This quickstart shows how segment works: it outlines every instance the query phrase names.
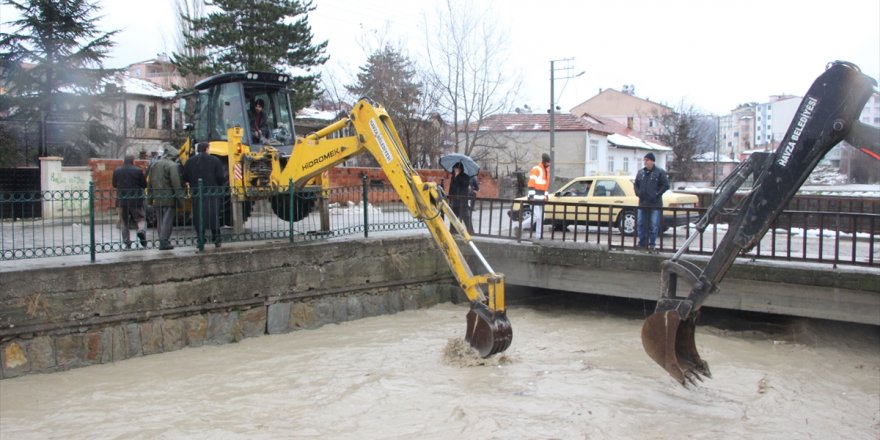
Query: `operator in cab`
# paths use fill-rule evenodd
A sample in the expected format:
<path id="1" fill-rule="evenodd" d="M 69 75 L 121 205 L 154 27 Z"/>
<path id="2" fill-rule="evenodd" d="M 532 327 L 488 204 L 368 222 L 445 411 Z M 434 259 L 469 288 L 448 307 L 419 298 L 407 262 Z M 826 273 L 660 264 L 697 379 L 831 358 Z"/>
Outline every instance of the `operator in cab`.
<path id="1" fill-rule="evenodd" d="M 255 143 L 261 143 L 269 137 L 269 128 L 268 117 L 264 109 L 264 103 L 263 99 L 257 99 L 253 102 L 251 111 L 249 113 L 249 122 L 251 125 L 252 135 Z"/>

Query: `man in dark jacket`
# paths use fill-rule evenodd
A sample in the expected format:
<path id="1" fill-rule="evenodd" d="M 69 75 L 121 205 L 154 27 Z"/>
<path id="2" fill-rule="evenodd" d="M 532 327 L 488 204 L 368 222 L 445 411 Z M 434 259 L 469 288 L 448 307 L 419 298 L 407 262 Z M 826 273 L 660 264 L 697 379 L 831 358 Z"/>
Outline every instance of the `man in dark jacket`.
<path id="1" fill-rule="evenodd" d="M 161 159 L 151 166 L 149 173 L 149 195 L 150 203 L 156 208 L 160 250 L 174 249 L 170 242 L 170 238 L 176 216 L 176 206 L 184 206 L 185 192 L 181 184 L 180 169 L 177 159 L 179 154 L 177 149 L 171 146 L 166 146 L 165 151 Z"/>
<path id="2" fill-rule="evenodd" d="M 129 228 L 130 221 L 136 222 L 137 228 L 137 236 L 142 247 L 146 247 L 146 224 L 144 208 L 144 191 L 146 187 L 146 179 L 142 169 L 134 165 L 134 155 L 126 154 L 122 166 L 114 170 L 112 177 L 112 187 L 117 190 L 116 204 L 119 218 L 118 223 L 122 239 L 126 249 L 131 247 Z"/>
<path id="3" fill-rule="evenodd" d="M 204 236 L 204 230 L 198 230 L 200 226 L 210 230 L 215 247 L 221 247 L 220 219 L 219 215 L 226 193 L 228 176 L 227 169 L 219 158 L 208 154 L 207 150 L 209 145 L 207 141 L 197 144 L 198 154 L 187 161 L 183 168 L 183 180 L 189 185 L 193 212 L 193 224 L 200 238 Z M 202 184 L 202 193 L 199 195 L 199 179 Z"/>
<path id="4" fill-rule="evenodd" d="M 647 153 L 644 157 L 644 167 L 638 172 L 633 186 L 639 199 L 637 215 L 638 247 L 643 248 L 654 249 L 656 245 L 656 240 L 659 230 L 660 217 L 663 205 L 662 196 L 669 188 L 669 183 L 665 170 L 655 165 L 655 157 L 653 153 Z M 646 227 L 649 227 L 649 234 L 646 233 Z"/>

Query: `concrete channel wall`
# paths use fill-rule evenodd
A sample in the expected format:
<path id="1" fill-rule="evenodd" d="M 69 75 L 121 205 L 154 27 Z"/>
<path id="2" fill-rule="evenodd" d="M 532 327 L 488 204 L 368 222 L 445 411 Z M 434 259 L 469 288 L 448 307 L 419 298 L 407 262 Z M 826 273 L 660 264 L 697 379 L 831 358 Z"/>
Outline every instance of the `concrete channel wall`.
<path id="1" fill-rule="evenodd" d="M 720 284 L 720 290 L 706 300 L 704 306 L 834 320 L 874 325 L 880 325 L 880 270 L 872 268 L 835 268 L 827 264 L 789 263 L 769 261 L 751 261 L 747 258 L 740 258 Z M 504 273 L 507 284 L 563 291 L 589 293 L 628 298 L 656 300 L 660 297 L 660 264 L 672 254 L 650 254 L 634 250 L 610 251 L 604 245 L 551 242 L 524 243 L 513 246 L 505 242 L 480 242 L 481 251 L 496 271 Z M 684 256 L 702 267 L 709 258 L 705 256 Z M 685 285 L 679 287 L 678 296 L 686 296 L 689 291 Z"/>
<path id="2" fill-rule="evenodd" d="M 121 253 L 117 259 L 99 263 L 78 262 L 0 270 L 0 377 L 9 378 L 31 373 L 44 373 L 202 345 L 234 342 L 247 337 L 280 333 L 465 299 L 451 275 L 445 260 L 427 235 L 400 237 L 338 240 L 297 244 L 253 244 L 200 253 L 191 248 L 172 252 Z M 880 325 L 880 271 L 873 269 L 835 269 L 829 266 L 746 261 L 737 262 L 721 285 L 721 293 L 710 296 L 705 306 L 773 313 Z M 668 256 L 633 251 L 610 251 L 602 245 L 552 242 L 518 243 L 507 240 L 478 239 L 478 247 L 496 272 L 504 273 L 508 285 L 652 300 L 659 299 L 659 265 Z M 485 273 L 472 254 L 470 260 L 474 273 Z M 706 257 L 692 257 L 700 264 Z"/>
<path id="3" fill-rule="evenodd" d="M 291 245 L 263 245 L 253 248 L 223 248 L 221 252 L 196 253 L 187 249 L 183 253 L 121 254 L 119 259 L 103 263 L 84 263 L 0 271 L 0 377 L 9 378 L 32 373 L 45 373 L 203 345 L 234 342 L 247 337 L 286 332 L 464 299 L 443 258 L 427 237 L 385 239 L 362 239 Z"/>

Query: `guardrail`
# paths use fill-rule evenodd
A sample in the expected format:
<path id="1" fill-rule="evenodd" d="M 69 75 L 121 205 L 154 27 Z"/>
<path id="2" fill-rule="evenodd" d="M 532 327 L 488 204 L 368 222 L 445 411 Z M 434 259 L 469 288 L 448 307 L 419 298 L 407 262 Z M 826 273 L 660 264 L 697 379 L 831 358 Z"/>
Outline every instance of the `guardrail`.
<path id="1" fill-rule="evenodd" d="M 92 186 L 87 190 L 0 193 L 0 214 L 41 211 L 42 215 L 5 218 L 0 222 L 0 261 L 88 254 L 93 262 L 98 254 L 159 248 L 159 240 L 154 207 L 145 203 L 145 214 L 148 226 L 146 246 L 142 246 L 136 236 L 137 226 L 130 221 L 130 249 L 120 233 L 116 206 L 117 190 L 98 190 Z M 298 193 L 285 186 L 274 192 L 275 202 L 267 195 L 253 202 L 242 202 L 242 214 L 246 218 L 243 230 L 237 231 L 228 226 L 221 228 L 222 242 L 268 240 L 307 241 L 374 231 L 417 229 L 423 227 L 420 221 L 413 219 L 390 187 L 371 188 L 361 187 L 330 188 L 321 192 L 320 196 L 313 193 Z M 191 188 L 184 200 L 174 200 L 177 213 L 170 241 L 172 245 L 203 248 L 206 240 L 204 220 L 193 217 L 191 207 L 205 206 L 212 197 L 224 200 L 217 213 L 226 225 L 231 225 L 232 205 L 230 187 Z M 277 211 L 286 210 L 283 215 L 288 218 L 300 218 L 295 211 L 302 205 L 283 201 L 313 198 L 315 205 L 310 214 L 295 222 L 282 220 Z M 371 198 L 381 202 L 373 204 Z"/>
<path id="2" fill-rule="evenodd" d="M 750 258 L 828 263 L 835 266 L 840 265 L 880 266 L 880 214 L 809 211 L 783 211 L 766 234 L 753 249 L 742 255 Z M 604 244 L 611 248 L 636 249 L 636 239 L 631 230 L 627 214 L 636 208 L 610 205 L 547 202 L 545 206 L 544 230 L 542 240 Z M 475 235 L 479 236 L 525 240 L 535 240 L 533 231 L 525 229 L 519 239 L 515 236 L 514 229 L 523 224 L 520 216 L 507 214 L 518 209 L 518 202 L 511 200 L 481 198 L 475 200 L 472 218 Z M 657 243 L 658 251 L 675 252 L 696 229 L 693 224 L 705 213 L 705 208 L 664 208 Z M 707 228 L 689 247 L 686 253 L 710 255 L 727 231 L 727 223 L 716 223 Z"/>
<path id="3" fill-rule="evenodd" d="M 158 237 L 151 206 L 146 208 L 148 223 L 146 246 L 141 246 L 135 235 L 136 227 L 131 225 L 131 249 L 127 248 L 117 226 L 116 190 L 99 190 L 92 187 L 87 191 L 11 192 L 0 193 L 0 219 L 6 213 L 42 210 L 42 216 L 5 218 L 0 223 L 0 261 L 89 254 L 93 262 L 99 254 L 158 248 Z M 286 210 L 285 217 L 296 218 L 297 203 L 283 203 L 267 198 L 243 205 L 244 227 L 240 232 L 226 226 L 221 230 L 223 242 L 267 240 L 307 241 L 352 234 L 423 228 L 422 222 L 412 218 L 391 187 L 370 185 L 364 180 L 362 187 L 340 187 L 322 191 L 312 212 L 299 221 L 287 222 L 275 211 Z M 784 211 L 754 249 L 743 255 L 753 258 L 868 266 L 880 266 L 880 214 L 812 211 Z M 543 240 L 602 244 L 615 249 L 636 249 L 634 218 L 622 214 L 634 209 L 619 205 L 596 205 L 565 203 L 547 203 L 545 207 L 555 215 L 545 220 Z M 531 231 L 524 231 L 520 239 L 513 231 L 522 222 L 507 215 L 517 202 L 507 199 L 474 198 L 471 216 L 475 236 L 529 241 L 535 237 Z M 193 220 L 190 208 L 204 197 L 219 197 L 226 201 L 232 195 L 228 187 L 194 189 L 179 207 L 171 239 L 172 245 L 202 247 L 205 243 L 204 226 Z M 674 252 L 694 230 L 693 224 L 704 212 L 704 208 L 665 208 L 656 247 L 662 252 Z M 711 226 L 692 242 L 686 253 L 710 255 L 726 231 L 726 223 L 718 223 Z M 289 200 L 317 196 L 312 193 L 298 194 L 289 188 L 281 188 L 274 195 Z M 230 224 L 231 204 L 226 202 L 218 213 Z"/>

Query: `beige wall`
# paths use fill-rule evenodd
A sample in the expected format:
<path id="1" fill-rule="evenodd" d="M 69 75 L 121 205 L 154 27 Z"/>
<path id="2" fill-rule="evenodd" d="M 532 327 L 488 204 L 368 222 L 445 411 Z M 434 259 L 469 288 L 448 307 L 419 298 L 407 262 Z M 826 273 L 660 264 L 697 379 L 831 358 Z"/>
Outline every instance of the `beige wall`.
<path id="1" fill-rule="evenodd" d="M 575 115 L 582 115 L 586 113 L 607 118 L 626 126 L 630 126 L 630 117 L 632 120 L 631 128 L 645 134 L 651 135 L 659 133 L 659 121 L 656 120 L 655 115 L 672 111 L 669 107 L 610 89 L 607 89 L 590 99 L 572 108 L 570 112 Z"/>
<path id="2" fill-rule="evenodd" d="M 489 162 L 497 162 L 499 176 L 505 176 L 517 170 L 527 171 L 540 161 L 542 153 L 550 153 L 550 132 L 512 132 L 491 133 L 486 140 L 486 144 L 503 145 L 503 147 L 491 151 L 489 157 Z M 561 131 L 555 132 L 554 141 L 555 171 L 554 182 L 559 180 L 566 181 L 571 178 L 584 175 L 587 132 L 583 131 Z"/>

